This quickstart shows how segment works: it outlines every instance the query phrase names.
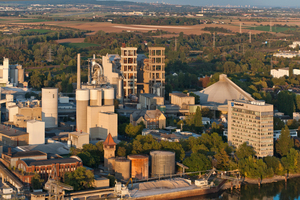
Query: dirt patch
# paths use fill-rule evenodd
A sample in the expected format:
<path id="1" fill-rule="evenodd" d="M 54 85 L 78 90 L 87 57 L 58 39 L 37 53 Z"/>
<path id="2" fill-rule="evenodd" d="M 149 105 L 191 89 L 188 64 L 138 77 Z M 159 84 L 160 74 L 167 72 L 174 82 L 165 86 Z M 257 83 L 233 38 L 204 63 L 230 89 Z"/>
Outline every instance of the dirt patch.
<path id="1" fill-rule="evenodd" d="M 64 39 L 56 40 L 57 43 L 83 43 L 85 38 L 66 38 L 68 39 Z"/>

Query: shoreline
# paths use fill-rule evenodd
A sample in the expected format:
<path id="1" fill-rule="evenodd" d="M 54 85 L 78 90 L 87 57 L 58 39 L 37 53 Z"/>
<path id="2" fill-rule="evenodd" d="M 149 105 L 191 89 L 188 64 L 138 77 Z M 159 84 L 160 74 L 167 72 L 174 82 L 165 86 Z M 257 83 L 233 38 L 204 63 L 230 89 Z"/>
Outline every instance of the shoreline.
<path id="1" fill-rule="evenodd" d="M 261 182 L 260 180 L 260 184 L 274 183 L 280 181 L 285 181 L 285 176 L 282 176 L 276 175 L 270 178 L 264 178 Z M 258 184 L 258 179 L 245 178 L 243 182 L 241 183 L 244 184 Z M 288 175 L 287 180 L 290 179 L 300 177 L 300 173 L 296 174 L 289 174 L 289 177 Z"/>

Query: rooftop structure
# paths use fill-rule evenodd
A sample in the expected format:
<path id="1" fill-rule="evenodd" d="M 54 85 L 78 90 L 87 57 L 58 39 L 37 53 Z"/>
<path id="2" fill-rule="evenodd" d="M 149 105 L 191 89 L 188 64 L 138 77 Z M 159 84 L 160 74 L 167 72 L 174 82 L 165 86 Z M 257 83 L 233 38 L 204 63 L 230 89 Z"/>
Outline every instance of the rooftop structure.
<path id="1" fill-rule="evenodd" d="M 139 103 L 141 104 L 141 108 L 144 109 L 152 109 L 150 110 L 156 109 L 156 106 L 160 105 L 164 105 L 164 97 L 160 97 L 155 94 L 144 93 L 139 95 Z"/>
<path id="2" fill-rule="evenodd" d="M 28 145 L 28 139 L 29 134 L 23 131 L 21 131 L 17 129 L 12 128 L 9 126 L 8 126 L 2 125 L 4 126 L 0 126 L 0 144 L 4 146 L 11 146 L 15 147 L 21 145 Z"/>
<path id="3" fill-rule="evenodd" d="M 87 133 L 81 132 L 75 131 L 77 132 L 69 132 L 68 135 L 69 141 L 71 142 L 72 146 L 73 146 L 77 148 L 82 149 L 84 144 L 89 144 L 89 134 Z"/>
<path id="4" fill-rule="evenodd" d="M 243 100 L 254 101 L 254 97 L 253 99 L 250 94 L 249 94 L 243 90 L 229 79 L 228 80 L 227 75 L 223 74 L 222 73 L 219 77 L 219 81 L 208 87 L 198 92 L 195 92 L 195 94 L 200 96 L 200 104 L 203 105 L 215 105 L 217 106 L 222 105 L 226 105 L 227 108 L 227 102 L 230 100 Z"/>

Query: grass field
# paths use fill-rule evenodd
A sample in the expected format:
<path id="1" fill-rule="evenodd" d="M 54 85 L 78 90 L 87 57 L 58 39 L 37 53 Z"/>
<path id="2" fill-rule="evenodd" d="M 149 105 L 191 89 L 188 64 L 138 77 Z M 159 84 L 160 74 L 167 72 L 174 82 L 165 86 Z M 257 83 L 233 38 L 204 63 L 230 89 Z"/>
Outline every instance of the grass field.
<path id="1" fill-rule="evenodd" d="M 272 32 L 283 32 L 289 30 L 296 30 L 296 28 L 284 27 L 280 27 L 272 26 Z M 270 26 L 258 26 L 254 27 L 251 27 L 246 29 L 253 30 L 265 31 L 269 32 L 270 30 Z"/>
<path id="2" fill-rule="evenodd" d="M 73 48 L 87 48 L 92 47 L 99 46 L 98 44 L 86 43 L 59 43 L 62 45 L 66 47 Z"/>
<path id="3" fill-rule="evenodd" d="M 45 22 L 48 20 L 40 19 L 15 19 L 18 20 L 14 23 L 32 23 L 41 22 Z"/>
<path id="4" fill-rule="evenodd" d="M 21 34 L 30 33 L 46 34 L 54 31 L 51 30 L 45 29 L 44 29 L 25 29 L 27 30 L 23 30 L 22 29 Z"/>

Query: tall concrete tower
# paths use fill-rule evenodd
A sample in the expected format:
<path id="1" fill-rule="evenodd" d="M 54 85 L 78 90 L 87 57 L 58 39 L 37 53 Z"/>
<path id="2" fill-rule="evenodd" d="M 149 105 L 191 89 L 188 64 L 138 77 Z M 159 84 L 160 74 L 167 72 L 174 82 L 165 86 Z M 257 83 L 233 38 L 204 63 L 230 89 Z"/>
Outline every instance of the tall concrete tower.
<path id="1" fill-rule="evenodd" d="M 46 122 L 45 123 L 45 128 L 50 128 L 59 126 L 58 125 L 58 88 L 42 88 L 42 121 Z"/>
<path id="2" fill-rule="evenodd" d="M 108 169 L 108 159 L 110 158 L 114 158 L 115 156 L 116 144 L 113 139 L 110 133 L 109 133 L 106 139 L 103 143 L 104 153 L 104 167 L 107 167 Z"/>
<path id="3" fill-rule="evenodd" d="M 76 92 L 76 123 L 77 131 L 82 132 L 80 131 L 87 133 L 87 108 L 89 105 L 90 96 L 89 92 L 91 92 L 87 89 L 77 89 Z"/>

